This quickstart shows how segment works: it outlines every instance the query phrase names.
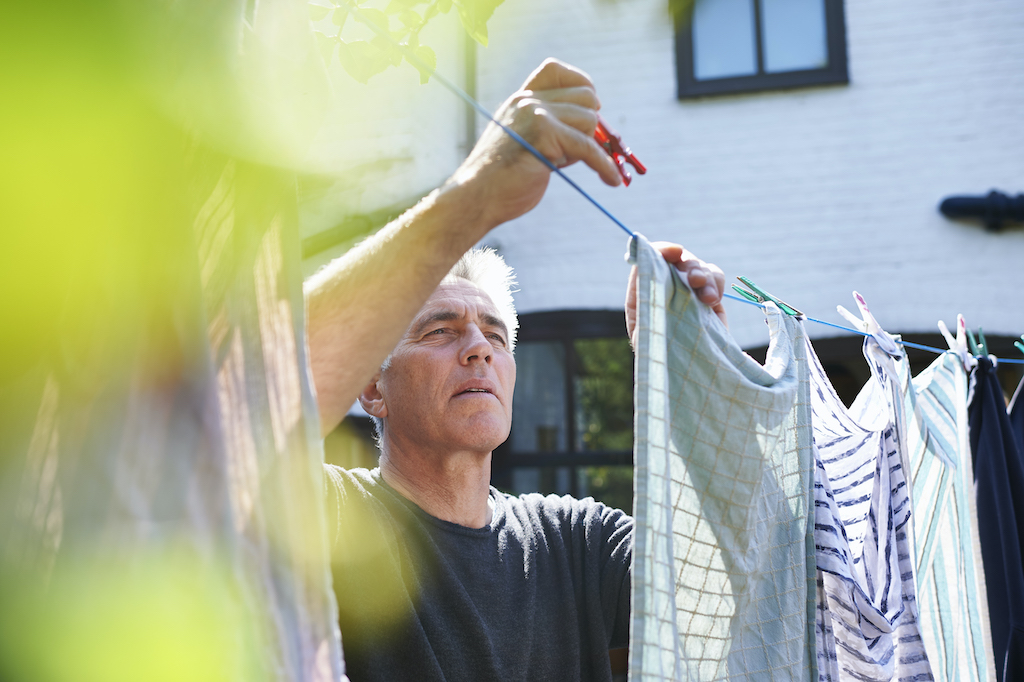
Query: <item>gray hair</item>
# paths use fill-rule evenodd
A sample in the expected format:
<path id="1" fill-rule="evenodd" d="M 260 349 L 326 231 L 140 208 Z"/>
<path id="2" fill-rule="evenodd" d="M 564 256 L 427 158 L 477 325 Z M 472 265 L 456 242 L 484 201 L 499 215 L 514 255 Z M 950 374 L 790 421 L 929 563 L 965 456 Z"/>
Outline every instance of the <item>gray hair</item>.
<path id="1" fill-rule="evenodd" d="M 509 350 L 514 351 L 519 323 L 514 304 L 513 291 L 516 281 L 514 270 L 505 261 L 492 247 L 470 249 L 459 260 L 442 280 L 441 284 L 452 283 L 460 279 L 468 281 L 481 289 L 495 305 L 499 316 L 507 328 Z M 374 428 L 374 438 L 379 448 L 381 443 L 383 424 L 383 420 L 371 415 Z M 386 372 L 391 364 L 391 353 L 380 366 L 380 373 Z"/>

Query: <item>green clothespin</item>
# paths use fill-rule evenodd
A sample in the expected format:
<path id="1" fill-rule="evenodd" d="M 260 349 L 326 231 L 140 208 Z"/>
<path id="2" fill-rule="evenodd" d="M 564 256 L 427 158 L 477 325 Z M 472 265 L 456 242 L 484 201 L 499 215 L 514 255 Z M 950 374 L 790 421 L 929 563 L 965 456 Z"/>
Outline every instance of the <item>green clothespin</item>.
<path id="1" fill-rule="evenodd" d="M 1024 343 L 1021 342 L 1024 341 L 1024 335 L 1021 335 L 1021 341 L 1014 341 L 1014 346 L 1023 353 L 1024 353 Z"/>
<path id="2" fill-rule="evenodd" d="M 969 328 L 966 331 L 969 345 L 972 355 L 976 357 L 980 356 L 982 354 L 979 349 L 977 342 L 974 335 Z"/>
<path id="3" fill-rule="evenodd" d="M 987 344 L 983 331 L 983 329 L 979 326 L 978 337 L 978 344 L 979 350 L 982 355 L 988 355 L 988 351 Z"/>
<path id="4" fill-rule="evenodd" d="M 740 275 L 737 279 L 750 289 L 748 291 L 734 284 L 731 286 L 736 292 L 748 300 L 762 304 L 767 301 L 771 301 L 780 307 L 780 309 L 788 315 L 795 316 L 803 316 L 802 312 L 768 293 L 756 285 L 749 279 Z"/>

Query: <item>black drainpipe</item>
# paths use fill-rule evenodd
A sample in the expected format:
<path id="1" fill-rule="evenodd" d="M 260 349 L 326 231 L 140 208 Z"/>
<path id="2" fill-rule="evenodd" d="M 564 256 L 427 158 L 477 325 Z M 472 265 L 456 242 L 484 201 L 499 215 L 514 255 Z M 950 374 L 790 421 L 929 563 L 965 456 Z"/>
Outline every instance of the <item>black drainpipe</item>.
<path id="1" fill-rule="evenodd" d="M 1013 197 L 997 191 L 992 190 L 987 196 L 953 196 L 943 199 L 939 207 L 940 212 L 945 216 L 952 219 L 980 219 L 987 230 L 993 232 L 1000 232 L 1007 222 L 1024 222 L 1024 193 Z"/>

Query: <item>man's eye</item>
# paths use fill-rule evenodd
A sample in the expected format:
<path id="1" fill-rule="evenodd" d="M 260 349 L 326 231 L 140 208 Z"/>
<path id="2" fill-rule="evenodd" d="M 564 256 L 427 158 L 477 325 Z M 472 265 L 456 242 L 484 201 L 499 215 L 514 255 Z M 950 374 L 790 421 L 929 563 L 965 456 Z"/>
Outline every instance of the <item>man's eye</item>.
<path id="1" fill-rule="evenodd" d="M 445 333 L 446 329 L 444 328 L 439 328 L 437 329 L 431 330 L 431 331 L 426 334 L 428 335 L 440 335 Z"/>
<path id="2" fill-rule="evenodd" d="M 504 337 L 496 333 L 492 333 L 488 335 L 491 339 L 496 341 L 503 346 L 507 344 L 505 340 Z"/>

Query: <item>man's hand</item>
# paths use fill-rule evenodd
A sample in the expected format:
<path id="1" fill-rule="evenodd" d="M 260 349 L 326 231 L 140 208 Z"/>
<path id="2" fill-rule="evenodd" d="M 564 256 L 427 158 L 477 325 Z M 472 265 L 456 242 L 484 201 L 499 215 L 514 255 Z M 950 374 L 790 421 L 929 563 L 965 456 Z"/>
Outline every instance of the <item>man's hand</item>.
<path id="1" fill-rule="evenodd" d="M 723 272 L 718 266 L 704 262 L 678 244 L 667 242 L 653 242 L 652 246 L 659 250 L 668 263 L 687 275 L 690 286 L 701 301 L 710 306 L 724 324 L 728 325 L 722 301 L 725 285 L 725 277 Z M 637 267 L 633 266 L 630 273 L 625 304 L 626 325 L 631 345 L 636 349 L 637 301 Z"/>
<path id="2" fill-rule="evenodd" d="M 622 183 L 615 164 L 594 139 L 599 103 L 593 83 L 585 73 L 558 60 L 548 59 L 529 76 L 523 86 L 506 101 L 494 118 L 518 133 L 559 169 L 581 160 L 595 170 L 606 184 L 614 186 Z M 487 230 L 520 216 L 534 207 L 542 198 L 550 177 L 550 170 L 494 123 L 490 123 L 467 159 L 447 183 L 475 190 L 469 193 Z"/>

